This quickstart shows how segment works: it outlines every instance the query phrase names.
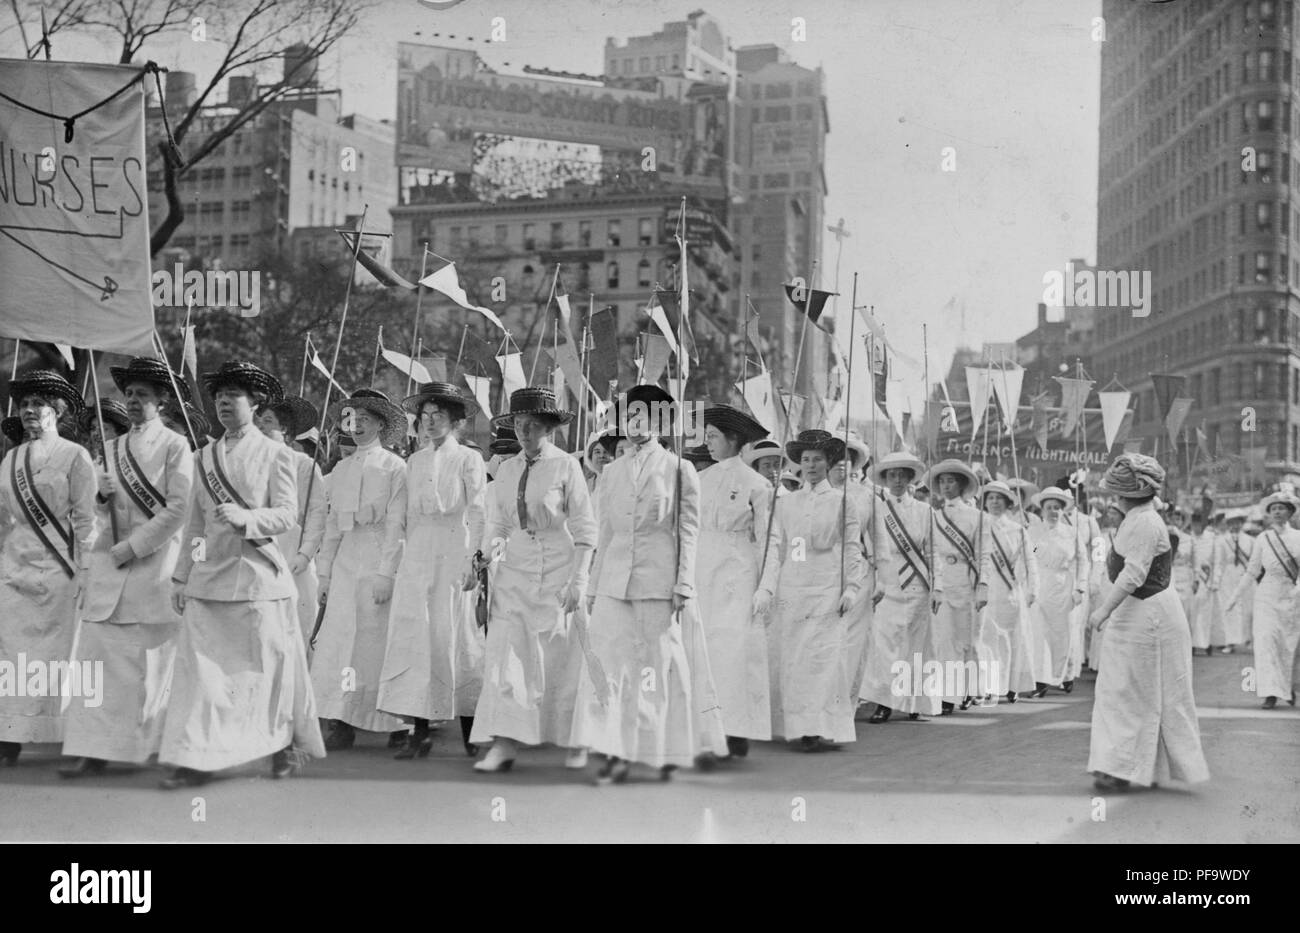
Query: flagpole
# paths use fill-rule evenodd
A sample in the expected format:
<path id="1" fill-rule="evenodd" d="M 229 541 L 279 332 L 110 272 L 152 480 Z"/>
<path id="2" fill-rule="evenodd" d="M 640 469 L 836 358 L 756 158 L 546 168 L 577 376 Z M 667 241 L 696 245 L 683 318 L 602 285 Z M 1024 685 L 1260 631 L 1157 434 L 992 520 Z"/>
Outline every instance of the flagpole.
<path id="1" fill-rule="evenodd" d="M 845 585 L 847 539 L 846 534 L 848 488 L 850 480 L 851 460 L 848 449 L 852 400 L 850 390 L 846 397 L 844 454 L 845 462 L 845 474 L 842 492 L 841 517 L 840 593 L 842 598 Z M 854 348 L 856 312 L 850 311 L 850 349 Z M 856 303 L 856 292 L 859 273 L 854 272 L 852 289 L 851 310 Z M 864 461 L 864 473 L 867 466 Z M 861 525 L 858 532 L 861 533 Z"/>
<path id="2" fill-rule="evenodd" d="M 411 363 L 408 367 L 408 377 L 406 389 L 406 396 L 412 395 L 413 377 L 413 368 L 416 352 L 416 348 L 422 317 L 422 297 L 425 286 L 418 283 L 425 278 L 427 260 L 429 252 L 426 244 L 423 251 L 421 263 L 421 274 L 416 286 L 417 299 L 413 326 L 412 341 Z M 463 334 L 461 346 L 463 350 L 464 340 Z M 467 322 L 464 327 L 468 328 Z"/>
<path id="3" fill-rule="evenodd" d="M 17 375 L 20 351 L 22 342 L 21 339 L 15 338 L 14 354 L 11 368 L 10 383 L 17 379 Z M 13 407 L 14 403 L 12 390 L 8 394 L 6 417 L 12 415 Z"/>
<path id="4" fill-rule="evenodd" d="M 92 347 L 87 350 L 89 361 L 88 372 L 93 391 L 96 418 L 99 428 L 100 452 L 105 471 L 109 471 L 109 462 L 107 457 L 105 427 L 102 410 L 102 404 L 96 370 L 95 351 Z M 113 503 L 109 503 L 108 511 L 110 518 L 111 532 L 114 545 L 119 544 L 119 533 L 116 510 Z"/>
<path id="5" fill-rule="evenodd" d="M 1013 465 L 1013 470 L 1017 479 L 1020 478 L 1014 431 L 1015 420 L 1018 414 L 1018 399 L 1009 401 L 1009 405 L 1013 410 L 1013 420 L 1009 430 L 1009 436 Z M 1022 524 L 1027 528 L 1029 523 L 1021 486 L 1017 493 L 1017 498 L 1020 502 L 1020 511 Z M 1009 387 L 1006 380 L 1005 359 L 1005 353 L 999 363 L 999 370 L 1001 374 L 1004 388 L 1004 396 L 1009 396 Z"/>
<path id="6" fill-rule="evenodd" d="M 933 541 L 934 527 L 934 504 L 939 497 L 936 490 L 931 490 L 927 504 L 927 552 L 924 558 L 928 570 L 931 595 L 932 614 L 935 614 L 933 607 L 934 599 L 933 594 L 935 570 Z M 923 339 L 923 415 L 928 418 L 929 412 L 928 404 L 931 388 L 928 377 L 928 326 L 924 321 L 922 325 Z M 934 463 L 930 431 L 927 425 L 926 432 L 926 459 L 927 471 Z M 915 427 L 915 412 L 911 426 Z"/>
<path id="7" fill-rule="evenodd" d="M 542 313 L 542 331 L 537 340 L 537 347 L 529 376 L 529 386 L 533 385 L 535 378 L 535 372 L 540 359 L 548 320 L 550 304 L 554 297 L 557 285 L 560 268 L 560 264 L 557 262 L 552 283 L 546 304 Z"/>
<path id="8" fill-rule="evenodd" d="M 678 390 L 676 404 L 676 417 L 673 422 L 675 451 L 678 460 L 675 466 L 676 483 L 674 529 L 675 533 L 675 569 L 680 566 L 681 542 L 681 489 L 682 485 L 684 420 L 685 409 L 683 364 L 685 352 L 684 337 L 689 309 L 687 304 L 688 270 L 685 215 L 686 196 L 681 197 L 680 226 L 681 232 L 677 239 L 680 251 L 678 267 L 680 294 L 679 300 L 677 375 Z"/>
<path id="9" fill-rule="evenodd" d="M 300 378 L 299 397 L 304 397 L 305 389 L 305 380 L 309 357 L 310 337 L 310 332 L 308 332 L 304 342 L 304 350 Z"/>
<path id="10" fill-rule="evenodd" d="M 153 333 L 153 338 L 157 352 L 167 371 L 177 406 L 181 414 L 186 430 L 186 435 L 191 445 L 193 450 L 197 451 L 199 446 L 195 432 L 187 411 L 174 374 L 166 358 L 165 350 L 160 336 L 155 329 Z"/>
<path id="11" fill-rule="evenodd" d="M 814 258 L 812 265 L 811 276 L 805 300 L 804 312 L 794 369 L 795 381 L 791 387 L 792 396 L 798 392 L 797 378 L 801 364 L 802 353 L 809 321 L 809 314 L 812 296 L 816 281 L 816 277 L 819 260 Z"/>
<path id="12" fill-rule="evenodd" d="M 380 325 L 377 332 L 377 339 L 376 346 L 372 362 L 372 369 L 369 384 L 372 389 L 376 378 L 377 368 L 377 364 L 380 354 L 382 346 L 382 325 Z M 408 368 L 408 376 L 409 374 L 409 366 Z"/>

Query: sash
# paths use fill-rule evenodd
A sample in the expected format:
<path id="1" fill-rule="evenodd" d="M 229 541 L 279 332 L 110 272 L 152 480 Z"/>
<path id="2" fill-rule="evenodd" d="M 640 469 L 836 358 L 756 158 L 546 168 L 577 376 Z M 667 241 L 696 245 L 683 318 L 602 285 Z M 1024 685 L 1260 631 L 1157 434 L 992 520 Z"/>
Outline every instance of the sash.
<path id="1" fill-rule="evenodd" d="M 152 520 L 157 512 L 166 507 L 166 497 L 157 490 L 145 476 L 130 448 L 128 435 L 123 435 L 114 442 L 114 459 L 118 475 L 129 497 L 148 519 Z"/>
<path id="2" fill-rule="evenodd" d="M 26 521 L 69 579 L 74 578 L 75 573 L 69 561 L 53 544 L 46 532 L 47 528 L 53 528 L 63 542 L 69 559 L 73 553 L 73 541 L 70 528 L 66 529 L 61 525 L 52 511 L 42 498 L 31 481 L 31 442 L 23 446 L 23 467 L 18 464 L 18 450 L 14 451 L 11 463 L 11 480 L 16 499 Z"/>
<path id="3" fill-rule="evenodd" d="M 939 509 L 937 513 L 937 521 L 940 531 L 949 542 L 962 556 L 966 562 L 971 573 L 974 577 L 975 585 L 979 584 L 979 574 L 973 544 L 955 524 Z"/>
<path id="4" fill-rule="evenodd" d="M 234 504 L 245 509 L 250 508 L 227 477 L 213 449 L 219 446 L 219 442 L 207 446 L 199 451 L 200 468 L 198 472 L 201 480 L 208 493 L 216 504 Z M 278 573 L 280 569 L 274 558 L 267 548 L 274 545 L 273 539 L 265 538 L 247 539 L 257 549 L 255 553 L 262 555 Z"/>
<path id="5" fill-rule="evenodd" d="M 903 589 L 914 579 L 918 578 L 926 588 L 930 590 L 930 584 L 916 546 L 912 541 L 900 519 L 892 502 L 886 497 L 882 495 L 890 513 L 884 517 L 885 529 L 904 558 L 904 566 L 899 568 L 899 577 L 905 577 L 900 584 Z"/>
<path id="6" fill-rule="evenodd" d="M 1014 589 L 1016 581 L 1013 565 L 1006 555 L 1005 550 L 997 534 L 996 529 L 991 527 L 990 532 L 994 547 L 990 557 L 999 575 L 1009 589 Z"/>
<path id="7" fill-rule="evenodd" d="M 1270 547 L 1290 579 L 1293 585 L 1297 582 L 1298 571 L 1295 559 L 1281 538 L 1279 533 L 1274 528 L 1273 536 L 1286 554 L 1285 560 L 1278 552 L 1277 547 L 1267 534 L 1262 535 L 1269 543 Z"/>

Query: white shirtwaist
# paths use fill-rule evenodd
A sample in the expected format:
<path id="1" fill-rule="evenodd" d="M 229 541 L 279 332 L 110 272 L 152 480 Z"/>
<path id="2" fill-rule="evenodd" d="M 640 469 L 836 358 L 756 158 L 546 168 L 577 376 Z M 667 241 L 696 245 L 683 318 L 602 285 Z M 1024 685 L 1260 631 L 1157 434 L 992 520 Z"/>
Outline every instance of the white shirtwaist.
<path id="1" fill-rule="evenodd" d="M 1300 561 L 1300 532 L 1288 526 L 1279 533 L 1274 525 L 1258 535 L 1246 573 L 1238 584 L 1236 594 L 1239 603 L 1245 594 L 1249 583 L 1264 575 L 1255 587 L 1254 606 L 1254 653 L 1257 695 L 1262 698 L 1272 696 L 1287 700 L 1300 688 L 1300 596 L 1282 561 Z"/>
<path id="2" fill-rule="evenodd" d="M 989 553 L 993 566 L 989 578 L 989 601 L 981 615 L 978 651 L 991 682 L 997 681 L 991 692 L 998 696 L 1011 692 L 1026 693 L 1035 689 L 1029 638 L 1029 608 L 1024 595 L 1038 590 L 1038 569 L 1026 528 L 1006 512 L 1000 518 L 986 514 Z M 1000 545 L 1007 564 L 1000 571 L 994 548 Z"/>
<path id="3" fill-rule="evenodd" d="M 1217 563 L 1220 551 L 1216 535 L 1206 527 L 1200 536 L 1188 535 L 1184 538 L 1184 545 L 1189 547 L 1189 559 L 1193 580 L 1198 584 L 1190 602 L 1192 610 L 1189 615 L 1193 648 L 1205 649 L 1212 645 L 1219 646 L 1225 645 L 1219 588 L 1222 576 L 1222 567 Z"/>
<path id="4" fill-rule="evenodd" d="M 1073 594 L 1076 590 L 1086 590 L 1087 582 L 1085 556 L 1074 527 L 1058 519 L 1055 524 L 1045 520 L 1031 527 L 1028 532 L 1038 571 L 1038 585 L 1034 604 L 1029 611 L 1030 648 L 1033 677 L 1036 682 L 1059 686 L 1070 676 L 1072 638 L 1071 617 L 1074 610 Z"/>
<path id="5" fill-rule="evenodd" d="M 992 518 L 962 500 L 947 500 L 934 517 L 934 562 L 940 596 L 940 608 L 931 621 L 933 657 L 942 663 L 960 664 L 965 688 L 961 695 L 944 694 L 942 702 L 958 704 L 968 696 L 979 696 L 991 691 L 990 686 L 979 682 L 977 645 L 978 619 L 975 607 L 980 598 L 987 601 L 989 576 L 992 572 L 986 527 Z M 974 560 L 974 567 L 948 534 L 960 534 L 956 541 L 967 541 Z M 944 680 L 956 687 L 958 682 L 955 675 Z M 976 675 L 973 682 L 969 675 L 973 670 Z"/>
<path id="6" fill-rule="evenodd" d="M 1218 543 L 1219 551 L 1217 559 L 1221 577 L 1219 591 L 1221 595 L 1234 593 L 1244 577 L 1248 583 L 1232 609 L 1223 611 L 1223 641 L 1214 644 L 1242 645 L 1251 639 L 1251 620 L 1255 594 L 1253 579 L 1246 571 L 1258 541 L 1243 532 L 1228 532 L 1221 536 Z M 1226 604 L 1227 598 L 1221 598 L 1221 602 Z"/>

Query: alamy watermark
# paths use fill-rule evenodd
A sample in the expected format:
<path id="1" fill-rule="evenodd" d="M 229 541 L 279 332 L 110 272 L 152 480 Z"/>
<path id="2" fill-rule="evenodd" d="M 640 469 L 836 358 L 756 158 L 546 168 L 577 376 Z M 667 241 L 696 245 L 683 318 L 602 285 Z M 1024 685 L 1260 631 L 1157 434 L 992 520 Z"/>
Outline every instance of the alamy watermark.
<path id="1" fill-rule="evenodd" d="M 605 410 L 601 429 L 615 429 L 618 435 L 624 437 L 652 435 L 675 438 L 680 430 L 684 443 L 689 446 L 699 446 L 705 443 L 703 414 L 707 406 L 701 402 L 656 401 L 649 402 L 636 401 L 616 403 Z"/>
<path id="2" fill-rule="evenodd" d="M 890 672 L 893 678 L 890 686 L 891 694 L 896 697 L 977 697 L 997 694 L 996 686 L 1000 681 L 1000 663 L 996 660 L 940 661 L 936 659 L 923 660 L 921 653 L 914 653 L 911 661 L 900 659 L 891 664 Z"/>
<path id="3" fill-rule="evenodd" d="M 215 269 L 205 271 L 195 270 L 185 271 L 181 263 L 176 263 L 173 270 L 157 270 L 151 276 L 152 289 L 151 293 L 153 306 L 225 308 L 236 311 L 243 317 L 254 317 L 260 315 L 260 271 Z"/>
<path id="4" fill-rule="evenodd" d="M 28 657 L 25 653 L 19 652 L 16 660 L 0 658 L 0 697 L 80 697 L 87 708 L 99 708 L 103 701 L 103 661 L 51 661 Z"/>
<path id="5" fill-rule="evenodd" d="M 1131 308 L 1133 317 L 1149 317 L 1151 310 L 1151 274 L 1150 270 L 1108 271 L 1083 268 L 1076 271 L 1073 263 L 1067 262 L 1064 271 L 1052 270 L 1043 275 L 1043 302 L 1048 308 L 1091 307 Z"/>

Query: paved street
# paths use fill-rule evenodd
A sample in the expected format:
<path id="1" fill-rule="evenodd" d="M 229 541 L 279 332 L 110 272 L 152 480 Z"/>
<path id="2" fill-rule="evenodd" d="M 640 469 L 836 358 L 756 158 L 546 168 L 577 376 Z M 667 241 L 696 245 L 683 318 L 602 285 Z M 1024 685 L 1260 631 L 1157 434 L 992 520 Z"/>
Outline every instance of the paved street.
<path id="1" fill-rule="evenodd" d="M 263 762 L 199 789 L 165 792 L 157 789 L 159 770 L 122 771 L 98 781 L 70 783 L 57 777 L 55 746 L 27 749 L 17 769 L 0 771 L 0 840 L 389 842 L 539 841 L 732 842 L 1300 842 L 1300 711 L 1290 707 L 1267 713 L 1238 685 L 1249 654 L 1195 660 L 1198 707 L 1212 781 L 1191 791 L 1164 788 L 1108 798 L 1101 822 L 1085 769 L 1094 681 L 1087 676 L 1072 693 L 975 710 L 926 723 L 896 721 L 880 726 L 858 723 L 859 741 L 840 752 L 810 756 L 769 744 L 756 746 L 748 759 L 707 774 L 682 772 L 669 784 L 637 771 L 628 786 L 591 787 L 589 778 L 563 770 L 561 752 L 550 750 L 523 755 L 507 775 L 476 775 L 460 747 L 458 726 L 444 726 L 428 760 L 395 762 L 379 736 L 310 766 L 299 779 L 276 782 L 265 777 Z M 192 819 L 202 805 L 206 820 Z"/>

